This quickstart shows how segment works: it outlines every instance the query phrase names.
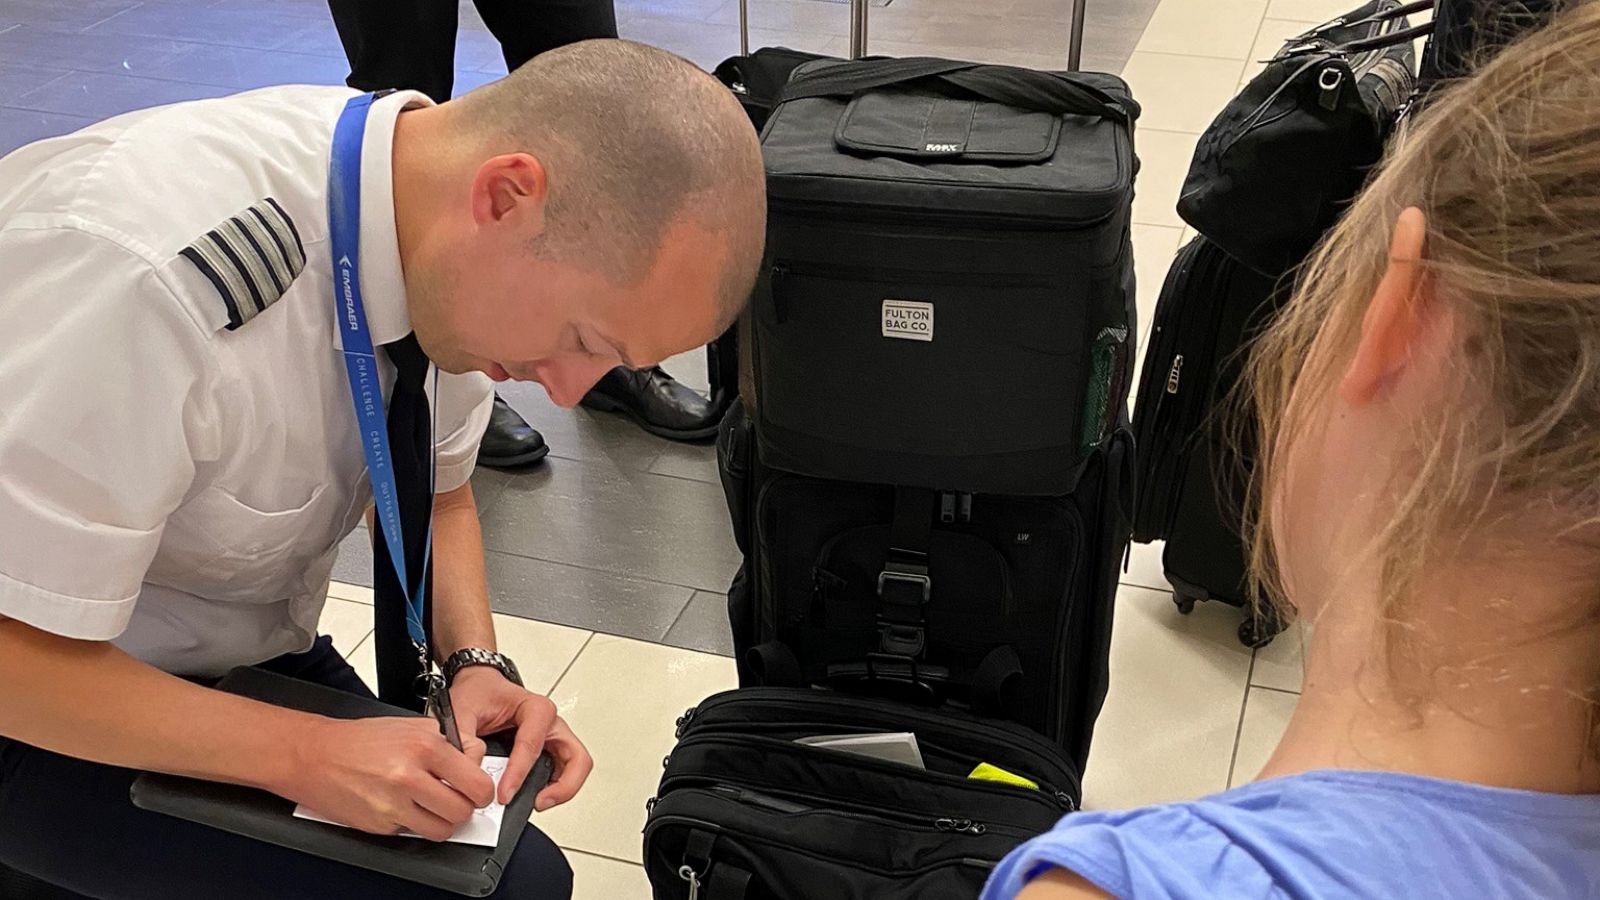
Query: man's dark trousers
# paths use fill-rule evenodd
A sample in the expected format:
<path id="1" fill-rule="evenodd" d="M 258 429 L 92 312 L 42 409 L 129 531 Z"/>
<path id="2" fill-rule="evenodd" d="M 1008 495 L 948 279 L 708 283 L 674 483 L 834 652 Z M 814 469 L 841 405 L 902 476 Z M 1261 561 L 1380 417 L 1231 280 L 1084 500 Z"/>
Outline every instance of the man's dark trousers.
<path id="1" fill-rule="evenodd" d="M 216 829 L 134 807 L 128 797 L 135 771 L 74 759 L 0 737 L 0 864 L 79 894 L 107 900 L 212 900 L 365 900 L 457 900 L 458 895 L 227 833 Z M 493 898 L 570 900 L 572 875 L 561 851 L 540 830 L 527 827 Z M 324 635 L 310 651 L 268 661 L 261 668 L 370 697 L 371 693 Z"/>
<path id="2" fill-rule="evenodd" d="M 459 13 L 457 0 L 329 0 L 331 11 L 352 69 L 348 85 L 361 90 L 414 89 L 441 103 L 451 98 L 454 75 L 454 55 Z M 581 40 L 618 37 L 613 0 L 475 0 L 479 13 L 501 47 L 508 70 L 514 70 L 539 53 Z"/>

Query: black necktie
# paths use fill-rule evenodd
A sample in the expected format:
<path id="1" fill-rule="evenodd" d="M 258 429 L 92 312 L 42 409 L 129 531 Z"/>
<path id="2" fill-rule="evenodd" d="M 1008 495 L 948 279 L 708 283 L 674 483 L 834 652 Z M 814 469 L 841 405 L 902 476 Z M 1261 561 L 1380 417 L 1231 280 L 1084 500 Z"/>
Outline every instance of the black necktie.
<path id="1" fill-rule="evenodd" d="M 389 401 L 387 421 L 391 460 L 395 476 L 407 572 L 414 581 L 425 562 L 432 508 L 432 445 L 430 409 L 424 386 L 430 363 L 412 333 L 383 347 L 398 371 Z M 406 596 L 390 560 L 381 520 L 373 519 L 375 618 L 374 636 L 380 697 L 388 703 L 417 711 L 424 709 L 417 679 L 424 671 L 406 626 Z M 431 558 L 421 580 L 424 603 L 423 620 L 431 643 Z"/>

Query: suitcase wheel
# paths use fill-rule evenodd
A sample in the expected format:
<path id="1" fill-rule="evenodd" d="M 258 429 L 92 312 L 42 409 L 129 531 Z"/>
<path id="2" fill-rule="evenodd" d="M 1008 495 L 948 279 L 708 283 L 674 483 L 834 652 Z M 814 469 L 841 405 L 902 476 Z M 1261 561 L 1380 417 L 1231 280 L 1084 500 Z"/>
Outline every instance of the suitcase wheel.
<path id="1" fill-rule="evenodd" d="M 1182 591 L 1175 591 L 1173 597 L 1175 605 L 1179 613 L 1183 615 L 1188 615 L 1192 613 L 1197 603 L 1203 598 L 1181 592 Z"/>
<path id="2" fill-rule="evenodd" d="M 1252 649 L 1257 649 L 1267 646 L 1277 635 L 1283 631 L 1285 626 L 1278 616 L 1269 612 L 1261 615 L 1250 615 L 1239 625 L 1238 636 L 1242 644 Z"/>

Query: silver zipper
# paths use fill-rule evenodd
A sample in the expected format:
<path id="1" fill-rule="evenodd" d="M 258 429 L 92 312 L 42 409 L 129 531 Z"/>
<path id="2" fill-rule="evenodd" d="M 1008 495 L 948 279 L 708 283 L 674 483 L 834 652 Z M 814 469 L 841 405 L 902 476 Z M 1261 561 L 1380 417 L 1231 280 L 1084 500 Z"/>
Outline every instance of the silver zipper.
<path id="1" fill-rule="evenodd" d="M 1180 354 L 1174 357 L 1166 383 L 1166 393 L 1170 395 L 1178 393 L 1181 375 L 1181 370 L 1184 360 L 1184 356 Z"/>
<path id="2" fill-rule="evenodd" d="M 966 818 L 941 818 L 935 821 L 935 827 L 940 831 L 976 835 L 983 835 L 988 830 L 985 825 Z"/>

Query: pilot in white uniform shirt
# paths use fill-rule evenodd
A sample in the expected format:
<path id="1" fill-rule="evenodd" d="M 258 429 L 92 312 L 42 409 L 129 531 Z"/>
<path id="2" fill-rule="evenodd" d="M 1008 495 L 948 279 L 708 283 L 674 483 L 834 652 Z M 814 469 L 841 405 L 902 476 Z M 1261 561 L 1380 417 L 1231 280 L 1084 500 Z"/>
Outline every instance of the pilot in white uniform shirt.
<path id="1" fill-rule="evenodd" d="M 177 675 L 210 676 L 311 647 L 339 543 L 359 522 L 372 499 L 335 322 L 328 224 L 328 161 L 334 125 L 353 91 L 341 88 L 284 87 L 123 115 L 66 137 L 35 144 L 0 160 L 0 615 L 69 638 L 112 641 L 132 656 Z M 431 103 L 420 93 L 400 92 L 375 102 L 367 125 L 362 162 L 359 269 L 374 344 L 397 341 L 410 331 L 393 210 L 391 148 L 396 117 L 403 108 Z M 485 375 L 439 375 L 436 408 L 437 493 L 467 482 L 490 411 L 493 385 Z M 381 352 L 385 397 L 395 374 Z"/>

